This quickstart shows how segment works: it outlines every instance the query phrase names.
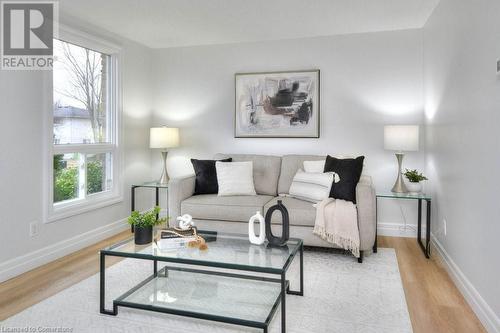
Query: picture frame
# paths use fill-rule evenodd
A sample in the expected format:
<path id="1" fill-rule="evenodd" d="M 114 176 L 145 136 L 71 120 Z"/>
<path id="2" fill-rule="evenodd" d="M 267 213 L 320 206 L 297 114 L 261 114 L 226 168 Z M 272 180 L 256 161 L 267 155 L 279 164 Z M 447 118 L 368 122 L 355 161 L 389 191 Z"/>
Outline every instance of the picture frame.
<path id="1" fill-rule="evenodd" d="M 320 138 L 320 69 L 315 69 L 307 70 L 237 73 L 235 75 L 235 99 L 234 132 L 235 138 Z"/>

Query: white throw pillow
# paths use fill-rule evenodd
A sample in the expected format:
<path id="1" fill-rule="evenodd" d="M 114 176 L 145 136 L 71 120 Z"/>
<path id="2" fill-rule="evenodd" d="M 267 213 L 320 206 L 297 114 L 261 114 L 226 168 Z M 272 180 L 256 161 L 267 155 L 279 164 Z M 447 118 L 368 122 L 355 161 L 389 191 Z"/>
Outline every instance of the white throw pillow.
<path id="1" fill-rule="evenodd" d="M 319 202 L 329 197 L 331 188 L 334 181 L 338 182 L 339 178 L 338 175 L 333 172 L 321 173 L 311 173 L 305 172 L 301 169 L 299 169 L 293 179 L 289 192 L 290 196 L 300 199 L 313 202 Z"/>
<path id="2" fill-rule="evenodd" d="M 324 170 L 326 159 L 322 160 L 314 161 L 305 161 L 303 162 L 304 170 L 305 172 L 310 173 L 322 173 L 325 171 Z"/>
<path id="3" fill-rule="evenodd" d="M 253 178 L 253 164 L 251 161 L 247 162 L 224 162 L 216 161 L 216 169 L 218 184 L 218 196 L 247 195 L 256 195 Z"/>

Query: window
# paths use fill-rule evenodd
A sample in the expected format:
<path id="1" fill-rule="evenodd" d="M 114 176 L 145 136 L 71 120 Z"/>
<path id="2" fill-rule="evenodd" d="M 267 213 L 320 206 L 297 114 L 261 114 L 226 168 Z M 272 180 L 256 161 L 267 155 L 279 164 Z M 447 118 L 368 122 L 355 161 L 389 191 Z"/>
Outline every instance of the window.
<path id="1" fill-rule="evenodd" d="M 58 154 L 53 156 L 54 161 L 53 174 L 53 201 L 55 204 L 70 200 L 79 199 L 84 199 L 89 195 L 108 191 L 112 190 L 112 153 L 89 154 L 71 153 L 69 154 Z M 83 166 L 86 169 L 82 170 Z"/>
<path id="2" fill-rule="evenodd" d="M 54 141 L 60 144 L 85 144 L 112 143 L 112 130 L 110 126 L 112 117 L 109 99 L 110 85 L 113 83 L 109 80 L 110 64 L 110 55 L 99 52 L 56 39 L 54 45 L 53 96 L 54 107 L 53 120 L 53 133 Z"/>
<path id="3" fill-rule="evenodd" d="M 54 39 L 54 63 L 52 75 L 52 99 L 50 129 L 50 170 L 48 174 L 50 181 L 48 194 L 50 198 L 48 220 L 53 220 L 71 215 L 100 206 L 113 203 L 121 199 L 121 191 L 118 185 L 120 165 L 118 138 L 118 106 L 117 53 L 107 48 L 92 47 L 91 38 L 82 39 L 80 34 L 74 43 L 62 39 Z"/>

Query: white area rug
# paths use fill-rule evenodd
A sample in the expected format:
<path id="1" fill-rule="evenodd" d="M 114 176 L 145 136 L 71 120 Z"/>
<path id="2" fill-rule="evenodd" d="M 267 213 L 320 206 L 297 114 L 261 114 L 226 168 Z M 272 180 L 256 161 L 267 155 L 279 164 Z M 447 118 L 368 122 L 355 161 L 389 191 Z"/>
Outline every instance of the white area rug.
<path id="1" fill-rule="evenodd" d="M 306 251 L 304 255 L 304 271 L 305 293 L 304 297 L 287 295 L 287 332 L 294 333 L 315 332 L 369 333 L 376 332 L 401 333 L 412 332 L 410 321 L 394 249 L 379 249 L 378 253 L 365 258 L 363 264 L 358 264 L 352 256 L 330 253 Z M 193 333 L 218 332 L 224 333 L 235 332 L 263 332 L 261 330 L 164 314 L 159 314 L 138 310 L 119 307 L 117 317 L 99 314 L 99 275 L 97 274 L 45 300 L 6 320 L 0 324 L 0 332 L 6 332 L 7 328 L 22 327 L 50 327 L 73 328 L 72 332 L 189 332 Z M 111 297 L 118 296 L 151 273 L 153 263 L 146 261 L 127 259 L 107 269 L 107 308 L 111 309 Z M 297 289 L 298 275 L 298 260 L 296 260 L 287 277 L 292 280 L 292 289 Z M 270 332 L 280 332 L 280 311 L 278 310 L 271 324 Z"/>

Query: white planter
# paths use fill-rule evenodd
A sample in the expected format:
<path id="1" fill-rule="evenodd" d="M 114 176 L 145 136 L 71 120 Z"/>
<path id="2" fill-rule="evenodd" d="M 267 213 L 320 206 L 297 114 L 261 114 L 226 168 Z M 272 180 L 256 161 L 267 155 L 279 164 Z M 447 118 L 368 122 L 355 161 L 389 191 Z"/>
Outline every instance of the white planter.
<path id="1" fill-rule="evenodd" d="M 409 182 L 406 184 L 407 190 L 408 188 L 409 193 L 414 194 L 418 194 L 422 192 L 422 183 L 420 182 Z"/>

